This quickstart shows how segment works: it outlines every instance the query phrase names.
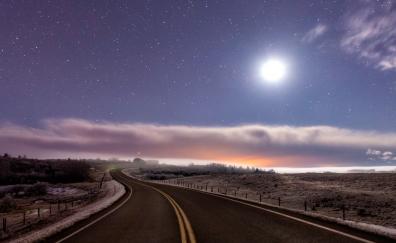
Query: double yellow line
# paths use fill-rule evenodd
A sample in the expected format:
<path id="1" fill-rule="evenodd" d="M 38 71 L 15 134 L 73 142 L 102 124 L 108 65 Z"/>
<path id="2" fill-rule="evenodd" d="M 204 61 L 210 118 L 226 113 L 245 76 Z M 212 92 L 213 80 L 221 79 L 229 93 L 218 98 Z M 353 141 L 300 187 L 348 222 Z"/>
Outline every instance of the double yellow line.
<path id="1" fill-rule="evenodd" d="M 154 187 L 150 186 L 151 187 L 158 192 L 164 196 L 170 203 L 174 209 L 175 212 L 178 220 L 179 227 L 181 238 L 181 242 L 184 243 L 196 243 L 196 241 L 194 233 L 190 223 L 187 217 L 182 209 L 174 199 L 170 196 L 164 192 Z"/>
<path id="2" fill-rule="evenodd" d="M 153 186 L 145 184 L 145 183 L 136 182 L 137 178 L 136 180 L 135 178 L 135 183 L 151 188 L 158 192 L 168 200 L 172 206 L 175 212 L 178 221 L 181 240 L 181 243 L 196 243 L 196 241 L 194 233 L 190 223 L 186 215 L 182 209 L 179 205 L 171 196 L 157 188 Z"/>

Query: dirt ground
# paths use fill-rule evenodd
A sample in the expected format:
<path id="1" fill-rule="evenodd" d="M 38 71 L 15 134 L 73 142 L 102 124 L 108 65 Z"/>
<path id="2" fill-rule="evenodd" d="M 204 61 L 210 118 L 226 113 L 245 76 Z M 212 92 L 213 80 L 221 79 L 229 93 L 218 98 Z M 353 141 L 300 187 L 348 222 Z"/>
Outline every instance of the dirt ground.
<path id="1" fill-rule="evenodd" d="M 258 173 L 258 174 L 213 175 L 189 177 L 182 179 L 185 183 L 192 183 L 199 186 L 225 193 L 242 197 L 247 197 L 254 200 L 259 200 L 260 193 L 263 201 L 268 203 L 277 204 L 280 197 L 282 206 L 298 209 L 304 209 L 305 201 L 307 204 L 307 210 L 333 217 L 342 217 L 342 207 L 346 207 L 346 219 L 376 224 L 396 228 L 396 173 L 353 173 L 347 174 L 325 173 L 281 174 Z"/>

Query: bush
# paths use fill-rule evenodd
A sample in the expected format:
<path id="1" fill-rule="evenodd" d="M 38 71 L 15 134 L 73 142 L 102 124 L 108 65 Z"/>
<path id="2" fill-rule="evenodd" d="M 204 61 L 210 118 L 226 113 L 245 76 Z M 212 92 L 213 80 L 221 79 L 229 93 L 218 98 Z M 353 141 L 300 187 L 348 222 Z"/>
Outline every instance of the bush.
<path id="1" fill-rule="evenodd" d="M 11 187 L 9 191 L 9 193 L 11 193 L 13 195 L 18 195 L 22 193 L 24 193 L 25 189 L 25 186 L 20 185 L 16 185 L 12 187 Z"/>
<path id="2" fill-rule="evenodd" d="M 90 167 L 88 163 L 77 161 L 70 161 L 72 160 L 57 164 L 57 167 L 58 171 L 55 175 L 52 181 L 55 182 L 77 182 L 84 181 L 89 179 L 89 171 Z"/>
<path id="3" fill-rule="evenodd" d="M 47 193 L 47 184 L 43 183 L 37 183 L 31 186 L 26 189 L 25 194 L 27 196 L 39 196 L 46 195 Z"/>
<path id="4" fill-rule="evenodd" d="M 358 208 L 357 211 L 357 215 L 363 217 L 370 216 L 371 214 L 369 211 L 363 208 Z"/>
<path id="5" fill-rule="evenodd" d="M 89 179 L 89 173 L 90 165 L 84 161 L 76 160 L 39 160 L 23 158 L 1 157 L 0 155 L 0 185 L 30 184 L 38 182 L 64 183 L 81 182 Z"/>
<path id="6" fill-rule="evenodd" d="M 15 206 L 17 206 L 15 201 L 11 196 L 7 195 L 2 199 L 0 201 L 0 213 L 5 213 L 9 212 L 14 209 L 17 207 Z"/>

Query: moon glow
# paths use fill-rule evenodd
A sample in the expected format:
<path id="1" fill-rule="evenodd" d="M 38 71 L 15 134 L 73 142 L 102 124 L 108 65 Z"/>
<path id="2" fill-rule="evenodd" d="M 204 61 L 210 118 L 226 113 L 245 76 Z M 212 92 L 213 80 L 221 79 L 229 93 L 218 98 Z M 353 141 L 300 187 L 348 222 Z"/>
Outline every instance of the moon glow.
<path id="1" fill-rule="evenodd" d="M 287 73 L 287 68 L 286 64 L 282 61 L 278 59 L 268 59 L 260 65 L 259 70 L 259 74 L 262 79 L 267 82 L 272 83 L 277 83 L 284 79 Z"/>

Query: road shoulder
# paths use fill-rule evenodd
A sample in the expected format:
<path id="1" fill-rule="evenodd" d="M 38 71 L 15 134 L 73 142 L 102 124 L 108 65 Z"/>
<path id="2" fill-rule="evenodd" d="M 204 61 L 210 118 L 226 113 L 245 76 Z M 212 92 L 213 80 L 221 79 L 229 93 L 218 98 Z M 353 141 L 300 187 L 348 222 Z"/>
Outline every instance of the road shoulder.
<path id="1" fill-rule="evenodd" d="M 9 242 L 35 242 L 40 241 L 58 233 L 70 227 L 79 222 L 89 218 L 93 215 L 96 214 L 112 205 L 123 196 L 126 192 L 125 186 L 115 180 L 112 180 L 106 183 L 108 191 L 108 196 L 107 196 L 80 209 L 73 214 L 53 224 L 45 227 L 25 234 L 15 239 L 10 240 Z"/>

